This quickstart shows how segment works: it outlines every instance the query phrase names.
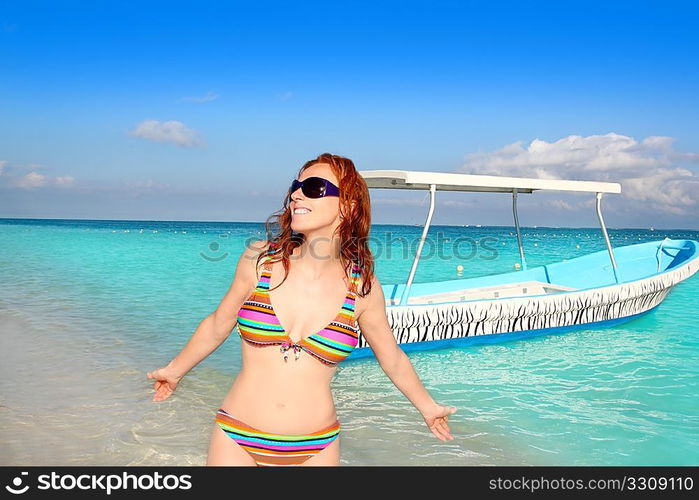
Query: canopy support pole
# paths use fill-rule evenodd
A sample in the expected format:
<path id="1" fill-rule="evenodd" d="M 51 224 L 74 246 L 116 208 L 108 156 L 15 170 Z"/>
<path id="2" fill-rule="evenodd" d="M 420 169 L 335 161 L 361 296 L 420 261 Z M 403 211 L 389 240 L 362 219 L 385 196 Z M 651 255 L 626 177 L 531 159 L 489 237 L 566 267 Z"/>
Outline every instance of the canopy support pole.
<path id="1" fill-rule="evenodd" d="M 430 225 L 435 205 L 436 184 L 430 184 L 430 206 L 427 218 L 421 237 L 408 279 L 408 280 L 398 305 L 401 305 L 406 303 L 418 264 L 418 263 Z"/>
<path id="2" fill-rule="evenodd" d="M 516 230 L 519 251 L 522 268 L 522 270 L 527 271 L 527 266 L 524 254 L 518 218 L 517 205 L 517 190 L 515 187 L 513 190 L 513 212 Z"/>
<path id="3" fill-rule="evenodd" d="M 601 227 L 605 240 L 608 251 L 612 265 L 612 267 L 614 274 L 615 282 L 619 284 L 619 279 L 615 257 L 614 257 L 611 244 L 603 218 L 601 210 L 601 200 L 603 193 L 597 191 L 596 196 L 596 210 L 597 214 Z"/>

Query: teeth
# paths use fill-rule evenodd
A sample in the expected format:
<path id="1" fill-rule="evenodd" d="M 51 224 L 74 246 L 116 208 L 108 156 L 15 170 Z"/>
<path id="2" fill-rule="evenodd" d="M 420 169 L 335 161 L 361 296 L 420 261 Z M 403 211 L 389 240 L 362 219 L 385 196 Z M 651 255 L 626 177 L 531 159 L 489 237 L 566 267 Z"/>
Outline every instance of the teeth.
<path id="1" fill-rule="evenodd" d="M 310 210 L 303 208 L 298 208 L 294 210 L 295 215 L 296 214 L 302 214 L 309 213 L 310 211 Z"/>

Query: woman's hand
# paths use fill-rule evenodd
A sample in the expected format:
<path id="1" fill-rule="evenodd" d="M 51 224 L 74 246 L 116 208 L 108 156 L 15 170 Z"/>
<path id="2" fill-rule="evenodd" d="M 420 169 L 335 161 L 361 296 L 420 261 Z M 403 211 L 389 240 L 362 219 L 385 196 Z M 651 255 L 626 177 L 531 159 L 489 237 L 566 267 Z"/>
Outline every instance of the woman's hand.
<path id="1" fill-rule="evenodd" d="M 147 373 L 147 377 L 156 380 L 153 387 L 156 392 L 153 398 L 153 401 L 162 401 L 168 398 L 173 393 L 182 377 L 174 374 L 169 366 L 166 366 Z"/>
<path id="2" fill-rule="evenodd" d="M 454 439 L 450 432 L 447 422 L 450 414 L 455 413 L 457 409 L 454 407 L 440 405 L 435 403 L 435 405 L 422 413 L 424 420 L 429 428 L 436 437 L 443 441 L 452 440 Z"/>

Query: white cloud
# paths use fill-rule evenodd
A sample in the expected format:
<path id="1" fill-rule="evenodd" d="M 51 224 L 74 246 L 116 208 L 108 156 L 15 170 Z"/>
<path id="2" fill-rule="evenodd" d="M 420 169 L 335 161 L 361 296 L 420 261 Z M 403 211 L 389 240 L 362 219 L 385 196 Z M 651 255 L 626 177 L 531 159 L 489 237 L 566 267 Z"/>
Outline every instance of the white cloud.
<path id="1" fill-rule="evenodd" d="M 52 189 L 66 191 L 73 193 L 101 194 L 131 197 L 137 197 L 145 194 L 158 193 L 168 193 L 187 192 L 187 189 L 176 187 L 169 183 L 160 183 L 152 179 L 140 180 L 136 179 L 124 181 L 117 183 L 102 183 L 78 182 L 72 175 L 53 176 L 37 172 L 38 168 L 45 169 L 43 165 L 35 164 L 13 165 L 5 169 L 8 161 L 0 159 L 0 185 L 10 188 L 29 190 L 41 187 L 47 189 Z M 208 190 L 196 189 L 190 192 L 200 193 Z M 23 174 L 17 173 L 31 169 L 31 173 Z"/>
<path id="2" fill-rule="evenodd" d="M 405 206 L 409 205 L 412 206 L 429 207 L 429 191 L 427 194 L 421 198 L 416 195 L 411 197 L 401 198 L 396 198 L 386 197 L 376 198 L 371 200 L 372 205 L 384 205 Z"/>
<path id="3" fill-rule="evenodd" d="M 666 212 L 679 215 L 685 215 L 692 212 L 692 207 L 696 205 L 699 199 L 699 178 L 691 171 L 681 168 L 674 168 L 670 169 L 660 169 L 644 177 L 627 178 L 623 181 L 622 189 L 626 191 L 625 196 L 643 202 L 647 202 L 656 207 L 663 207 Z"/>
<path id="4" fill-rule="evenodd" d="M 37 172 L 37 170 L 46 169 L 43 165 L 32 163 L 21 165 L 14 165 L 6 169 L 4 168 L 9 164 L 5 159 L 0 162 L 0 175 L 3 179 L 2 182 L 5 186 L 26 189 L 31 189 L 39 187 L 50 186 L 64 188 L 73 186 L 75 181 L 73 177 L 68 175 L 55 177 Z M 21 174 L 17 172 L 31 170 L 26 174 Z"/>
<path id="5" fill-rule="evenodd" d="M 17 178 L 14 181 L 14 185 L 21 188 L 26 189 L 32 189 L 38 187 L 44 186 L 46 184 L 47 178 L 45 175 L 39 174 L 35 172 L 30 173 L 25 175 Z"/>
<path id="6" fill-rule="evenodd" d="M 58 187 L 70 187 L 74 185 L 75 181 L 75 179 L 71 176 L 59 176 L 61 177 L 56 177 L 54 180 L 54 185 Z"/>
<path id="7" fill-rule="evenodd" d="M 282 101 L 286 101 L 290 100 L 293 96 L 294 95 L 293 92 L 289 91 L 287 91 L 285 92 L 277 95 L 277 98 Z"/>
<path id="8" fill-rule="evenodd" d="M 422 197 L 419 192 L 413 192 L 413 195 L 404 198 L 380 197 L 372 198 L 371 203 L 373 205 L 402 206 L 405 207 L 409 206 L 420 207 L 428 209 L 430 205 L 429 194 L 427 191 Z M 459 200 L 441 199 L 441 193 L 437 193 L 435 203 L 437 207 L 446 207 L 450 209 L 477 208 L 479 205 L 477 200 Z"/>
<path id="9" fill-rule="evenodd" d="M 479 204 L 474 200 L 463 200 L 465 201 L 457 200 L 441 200 L 443 201 L 436 200 L 435 204 L 438 206 L 442 206 L 459 209 L 460 208 L 478 208 Z"/>
<path id="10" fill-rule="evenodd" d="M 638 204 L 640 208 L 680 215 L 691 215 L 699 201 L 699 175 L 686 168 L 680 168 L 676 162 L 699 162 L 699 153 L 681 153 L 673 150 L 674 137 L 650 136 L 639 142 L 634 138 L 614 133 L 604 135 L 579 136 L 572 135 L 550 143 L 536 138 L 526 148 L 521 140 L 492 152 L 480 152 L 467 155 L 464 164 L 459 171 L 464 173 L 557 179 L 609 181 L 621 183 L 622 188 L 621 198 L 628 203 Z"/>
<path id="11" fill-rule="evenodd" d="M 145 120 L 139 124 L 133 131 L 129 132 L 130 135 L 141 138 L 158 142 L 171 142 L 183 147 L 195 147 L 202 146 L 203 142 L 199 137 L 196 131 L 188 128 L 181 122 L 175 121 L 160 122 L 156 120 Z"/>
<path id="12" fill-rule="evenodd" d="M 573 205 L 567 201 L 556 199 L 552 199 L 554 200 L 549 200 L 544 204 L 557 210 L 567 210 L 571 211 L 575 209 Z"/>
<path id="13" fill-rule="evenodd" d="M 150 191 L 159 190 L 161 191 L 170 189 L 173 186 L 169 183 L 160 183 L 156 182 L 151 179 L 146 180 L 141 180 L 129 181 L 125 183 L 124 187 L 128 190 Z"/>
<path id="14" fill-rule="evenodd" d="M 201 103 L 209 102 L 214 100 L 218 98 L 219 94 L 209 91 L 207 94 L 201 97 L 183 97 L 182 100 L 187 101 Z"/>

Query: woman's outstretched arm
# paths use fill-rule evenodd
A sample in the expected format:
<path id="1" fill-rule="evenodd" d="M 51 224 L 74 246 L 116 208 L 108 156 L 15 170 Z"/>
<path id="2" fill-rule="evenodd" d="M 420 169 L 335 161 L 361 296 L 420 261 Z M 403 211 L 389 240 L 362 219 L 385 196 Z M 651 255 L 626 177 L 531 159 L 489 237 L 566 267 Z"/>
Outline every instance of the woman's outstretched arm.
<path id="1" fill-rule="evenodd" d="M 195 331 L 182 350 L 165 366 L 147 374 L 148 378 L 155 379 L 154 388 L 156 392 L 153 401 L 161 401 L 168 398 L 175 389 L 179 380 L 195 366 L 213 352 L 227 339 L 237 322 L 237 313 L 249 294 L 257 283 L 256 264 L 256 259 L 263 247 L 264 241 L 257 241 L 247 247 L 239 259 L 231 286 L 215 310 L 200 322 Z"/>
<path id="2" fill-rule="evenodd" d="M 395 385 L 411 402 L 422 415 L 426 423 L 435 436 L 441 440 L 445 441 L 453 439 L 447 423 L 449 415 L 456 411 L 455 407 L 444 406 L 436 403 L 423 385 L 408 357 L 398 344 L 391 330 L 386 313 L 385 297 L 378 278 L 374 275 L 370 293 L 362 299 L 364 303 L 361 311 L 357 319 L 362 334 L 372 349 L 382 369 Z"/>

